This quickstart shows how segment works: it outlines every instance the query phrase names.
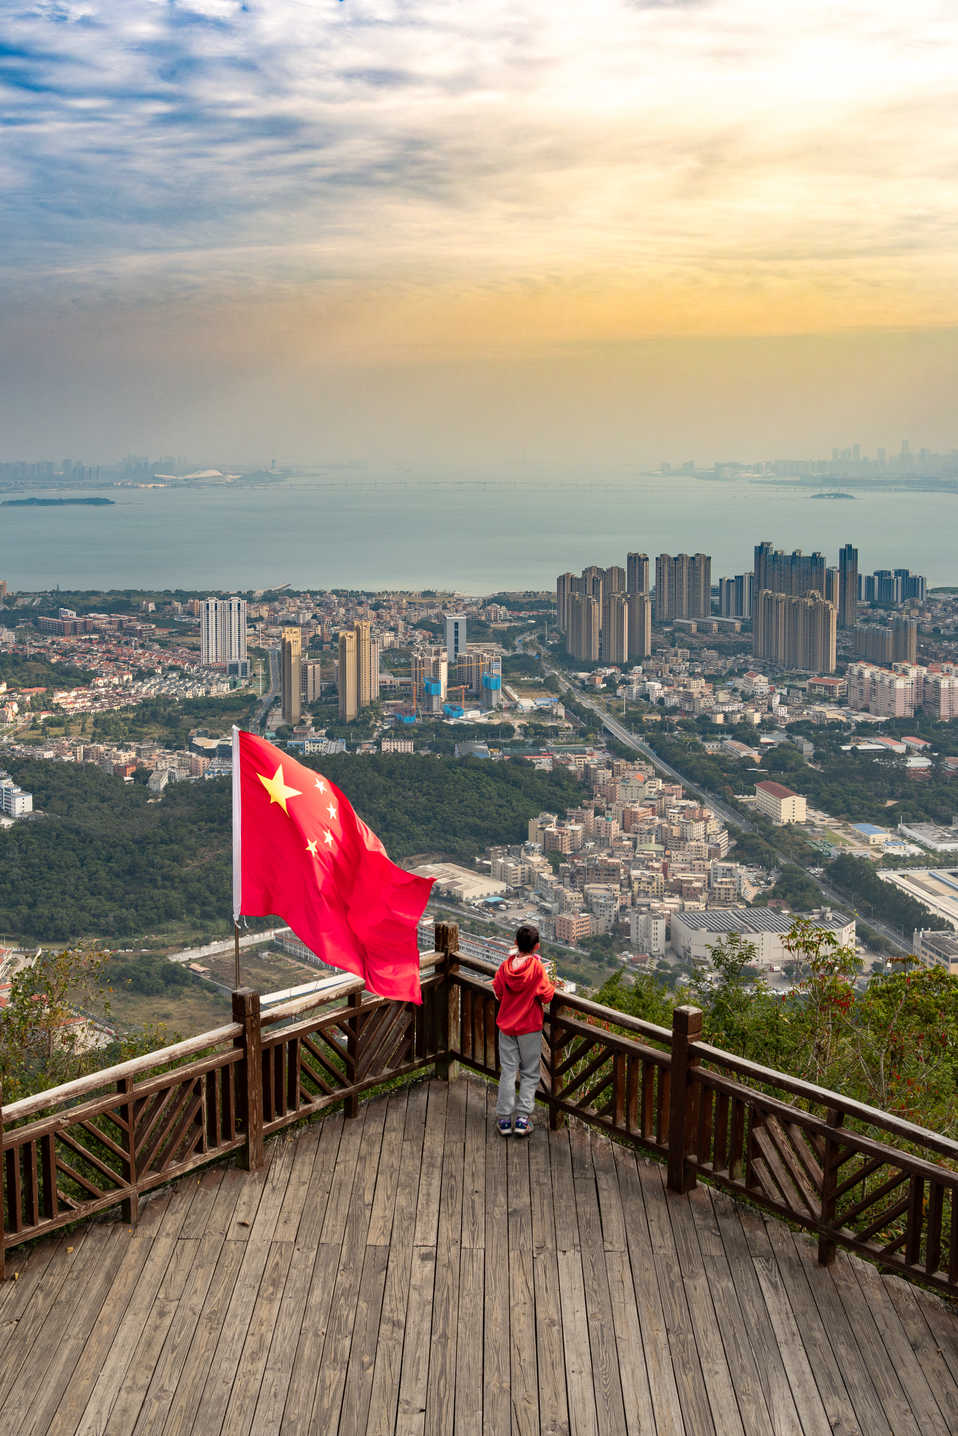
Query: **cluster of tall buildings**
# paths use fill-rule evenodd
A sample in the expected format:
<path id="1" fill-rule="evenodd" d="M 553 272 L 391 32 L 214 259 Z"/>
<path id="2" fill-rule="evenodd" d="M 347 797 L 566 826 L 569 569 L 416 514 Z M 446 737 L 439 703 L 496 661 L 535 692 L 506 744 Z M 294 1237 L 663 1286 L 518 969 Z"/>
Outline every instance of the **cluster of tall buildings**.
<path id="1" fill-rule="evenodd" d="M 898 603 L 924 596 L 925 580 L 906 569 L 882 570 L 868 576 L 860 575 L 858 550 L 848 542 L 839 549 L 837 566 L 830 566 L 822 552 L 784 551 L 766 540 L 754 546 L 753 571 L 718 580 L 718 616 L 725 619 L 753 620 L 753 656 L 778 666 L 828 674 L 836 668 L 837 630 L 853 631 L 858 652 L 878 662 L 916 661 L 917 627 L 911 619 L 896 619 L 889 627 L 880 629 L 858 624 L 859 602 Z M 626 568 L 589 566 L 578 576 L 568 572 L 557 577 L 558 626 L 565 633 L 568 654 L 585 662 L 621 663 L 649 654 L 652 604 L 657 623 L 709 619 L 712 609 L 711 559 L 707 554 L 660 554 L 655 560 L 655 586 L 650 595 L 648 556 L 629 553 Z"/>
<path id="2" fill-rule="evenodd" d="M 340 719 L 347 722 L 354 721 L 362 710 L 378 700 L 380 691 L 379 642 L 372 634 L 370 620 L 357 620 L 351 628 L 339 632 L 337 680 Z M 304 656 L 301 628 L 290 626 L 282 629 L 280 657 L 282 718 L 284 722 L 295 727 L 300 721 L 304 705 L 312 703 L 319 699 L 322 689 L 322 661 Z"/>
<path id="3" fill-rule="evenodd" d="M 792 595 L 763 588 L 757 595 L 753 612 L 753 653 L 755 658 L 786 668 L 826 673 L 833 671 L 836 665 L 837 627 L 837 608 L 814 589 L 803 595 Z"/>
<path id="4" fill-rule="evenodd" d="M 823 553 L 783 552 L 765 540 L 754 548 L 752 610 L 754 656 L 774 665 L 828 674 L 836 667 L 838 628 L 854 628 L 857 621 L 858 591 L 858 551 L 849 543 L 840 548 L 838 567 L 828 567 Z"/>
<path id="5" fill-rule="evenodd" d="M 858 623 L 854 628 L 853 637 L 856 654 L 871 663 L 881 663 L 903 662 L 913 664 L 917 661 L 918 620 L 903 616 L 895 616 L 888 625 Z"/>
<path id="6" fill-rule="evenodd" d="M 378 700 L 380 688 L 379 659 L 380 653 L 378 640 L 372 637 L 370 620 L 356 620 L 352 629 L 341 632 L 339 636 L 337 679 L 340 720 L 347 722 L 354 721 L 361 710 Z"/>
<path id="7" fill-rule="evenodd" d="M 490 710 L 502 706 L 501 659 L 498 654 L 477 648 L 462 648 L 454 659 L 450 658 L 451 645 L 445 649 L 420 650 L 412 655 L 410 680 L 413 705 L 425 714 L 436 715 L 448 714 L 463 708 L 467 696 L 478 700 L 481 709 Z"/>
<path id="8" fill-rule="evenodd" d="M 858 551 L 850 544 L 845 544 L 839 552 L 838 567 L 829 567 L 822 552 L 806 554 L 800 549 L 789 553 L 773 548 L 769 540 L 755 546 L 753 566 L 753 593 L 756 597 L 764 590 L 801 598 L 814 592 L 837 608 L 837 627 L 850 629 L 856 623 L 859 594 Z"/>
<path id="9" fill-rule="evenodd" d="M 923 602 L 926 597 L 926 580 L 922 575 L 912 574 L 906 567 L 893 570 L 876 570 L 872 575 L 861 575 L 859 585 L 859 596 L 863 601 L 883 605 L 897 605 L 914 598 Z"/>
<path id="10" fill-rule="evenodd" d="M 726 618 L 751 619 L 754 587 L 754 578 L 752 572 L 727 578 L 720 578 L 718 582 L 718 611 L 720 616 Z"/>
<path id="11" fill-rule="evenodd" d="M 869 712 L 881 717 L 912 717 L 919 708 L 937 721 L 947 721 L 958 718 L 958 666 L 951 664 L 920 666 L 902 663 L 889 670 L 867 663 L 852 663 L 847 670 L 848 705 L 852 710 Z"/>
<path id="12" fill-rule="evenodd" d="M 248 675 L 247 640 L 247 600 L 235 596 L 223 599 L 210 597 L 200 602 L 199 609 L 201 662 L 202 666 L 225 667 L 228 673 L 244 677 Z"/>
<path id="13" fill-rule="evenodd" d="M 558 625 L 565 635 L 569 654 L 585 662 L 603 661 L 619 665 L 651 654 L 651 600 L 649 592 L 649 560 L 646 554 L 629 553 L 626 568 L 589 566 L 578 576 L 568 572 L 557 577 Z"/>
<path id="14" fill-rule="evenodd" d="M 302 630 L 297 626 L 286 626 L 281 629 L 280 652 L 280 674 L 282 718 L 284 723 L 294 727 L 301 721 L 304 707 L 317 701 L 321 698 L 323 678 L 322 661 L 318 658 L 311 658 L 304 652 Z M 376 663 L 377 686 L 376 691 L 378 696 L 378 653 Z"/>

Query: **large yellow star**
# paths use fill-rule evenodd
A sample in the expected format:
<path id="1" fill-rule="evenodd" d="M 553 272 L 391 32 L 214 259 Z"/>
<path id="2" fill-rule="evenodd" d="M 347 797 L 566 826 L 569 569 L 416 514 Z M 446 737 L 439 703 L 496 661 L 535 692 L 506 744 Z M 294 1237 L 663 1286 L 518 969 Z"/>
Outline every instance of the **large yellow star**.
<path id="1" fill-rule="evenodd" d="M 270 796 L 270 803 L 279 803 L 288 817 L 287 799 L 293 797 L 302 795 L 300 791 L 286 785 L 281 763 L 271 779 L 261 774 L 257 775 Z"/>

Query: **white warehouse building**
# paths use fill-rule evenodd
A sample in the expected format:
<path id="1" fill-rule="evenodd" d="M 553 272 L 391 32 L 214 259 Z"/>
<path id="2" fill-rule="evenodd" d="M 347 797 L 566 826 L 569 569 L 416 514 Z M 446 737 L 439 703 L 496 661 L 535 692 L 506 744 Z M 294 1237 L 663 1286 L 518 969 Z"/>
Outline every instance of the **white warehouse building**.
<path id="1" fill-rule="evenodd" d="M 721 908 L 673 913 L 671 921 L 671 941 L 675 953 L 685 961 L 704 962 L 709 960 L 709 949 L 734 932 L 755 946 L 756 964 L 762 966 L 779 966 L 791 958 L 783 942 L 794 921 L 794 915 L 776 909 L 761 907 L 744 908 Z M 855 921 L 840 914 L 833 914 L 815 920 L 815 926 L 832 932 L 841 945 L 854 945 L 856 934 Z"/>

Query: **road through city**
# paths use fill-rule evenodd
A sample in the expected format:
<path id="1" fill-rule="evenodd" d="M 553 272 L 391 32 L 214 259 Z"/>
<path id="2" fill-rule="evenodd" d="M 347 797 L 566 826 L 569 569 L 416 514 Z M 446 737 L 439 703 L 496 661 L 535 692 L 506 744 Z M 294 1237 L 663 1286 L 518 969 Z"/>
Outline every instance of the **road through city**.
<path id="1" fill-rule="evenodd" d="M 661 773 L 680 783 L 697 796 L 730 827 L 753 833 L 759 831 L 749 819 L 731 808 L 714 794 L 686 777 L 657 754 L 647 742 L 628 729 L 603 706 L 574 687 L 562 672 L 544 663 L 546 669 L 575 700 L 592 711 L 608 732 L 620 743 L 646 758 Z M 840 909 L 853 907 L 848 898 L 836 889 L 808 865 L 789 857 L 783 859 L 801 868 L 822 893 L 824 905 L 833 904 Z M 903 940 L 900 934 L 880 920 L 870 916 L 867 923 L 901 953 L 910 953 L 911 945 Z M 762 837 L 774 847 L 774 838 L 763 832 Z"/>

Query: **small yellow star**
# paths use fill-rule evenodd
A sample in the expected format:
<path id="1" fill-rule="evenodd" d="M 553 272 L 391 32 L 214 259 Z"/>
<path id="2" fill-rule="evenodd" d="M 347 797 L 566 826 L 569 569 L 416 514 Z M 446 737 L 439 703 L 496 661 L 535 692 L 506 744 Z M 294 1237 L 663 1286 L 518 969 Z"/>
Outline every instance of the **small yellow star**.
<path id="1" fill-rule="evenodd" d="M 327 845 L 330 846 L 333 844 L 334 840 L 332 833 L 328 830 L 324 834 L 324 839 Z"/>
<path id="2" fill-rule="evenodd" d="M 331 819 L 335 819 L 337 815 L 337 807 L 332 803 L 328 805 L 328 811 L 330 815 Z"/>
<path id="3" fill-rule="evenodd" d="M 307 844 L 307 852 L 311 855 L 315 857 L 317 853 L 318 840 L 310 840 Z"/>
<path id="4" fill-rule="evenodd" d="M 261 774 L 257 775 L 270 796 L 270 803 L 279 803 L 288 817 L 287 799 L 293 797 L 302 795 L 300 790 L 296 790 L 286 785 L 281 763 L 271 779 Z"/>
<path id="5" fill-rule="evenodd" d="M 319 790 L 320 793 L 324 793 L 326 790 L 326 785 L 321 779 L 317 778 L 314 784 L 315 788 Z"/>

